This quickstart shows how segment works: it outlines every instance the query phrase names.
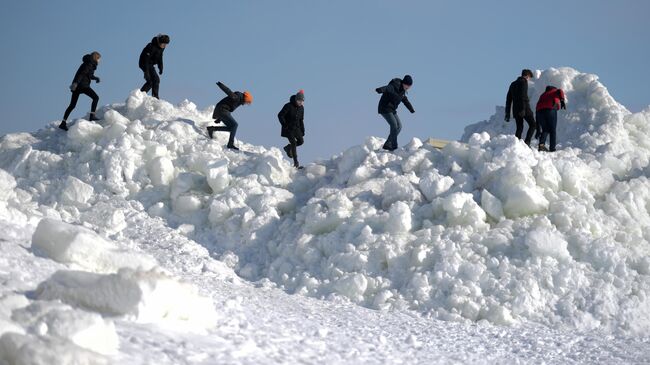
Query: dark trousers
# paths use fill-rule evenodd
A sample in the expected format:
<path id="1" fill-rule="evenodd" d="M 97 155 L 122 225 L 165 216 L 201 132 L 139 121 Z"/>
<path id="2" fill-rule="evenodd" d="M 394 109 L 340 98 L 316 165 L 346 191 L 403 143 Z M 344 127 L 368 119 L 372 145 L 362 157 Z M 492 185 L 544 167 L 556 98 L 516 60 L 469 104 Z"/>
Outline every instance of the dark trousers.
<path id="1" fill-rule="evenodd" d="M 536 130 L 536 125 L 534 117 L 532 112 L 529 108 L 522 117 L 515 116 L 516 125 L 516 129 L 515 136 L 520 139 L 522 135 L 523 131 L 524 124 L 524 120 L 528 123 L 528 128 L 524 142 L 529 145 L 531 141 L 532 137 Z"/>
<path id="2" fill-rule="evenodd" d="M 550 135 L 550 145 L 549 151 L 556 151 L 556 139 L 557 117 L 557 110 L 553 109 L 543 109 L 537 112 L 537 122 L 541 125 L 542 133 L 539 142 L 541 144 L 545 144 L 547 135 Z"/>
<path id="3" fill-rule="evenodd" d="M 238 127 L 238 123 L 236 121 L 232 116 L 230 112 L 224 111 L 219 111 L 218 117 L 215 121 L 215 123 L 222 122 L 226 125 L 225 126 L 211 127 L 213 131 L 225 131 L 230 132 L 230 138 L 229 136 L 228 146 L 234 146 L 234 142 L 236 133 Z"/>
<path id="4" fill-rule="evenodd" d="M 299 164 L 297 154 L 297 146 L 299 146 L 303 145 L 304 141 L 303 137 L 299 135 L 294 135 L 287 137 L 289 144 L 283 148 L 290 151 L 293 158 L 294 164 L 295 166 L 299 166 Z"/>
<path id="5" fill-rule="evenodd" d="M 389 125 L 390 129 L 389 135 L 384 145 L 384 148 L 393 150 L 398 148 L 397 137 L 401 130 L 402 126 L 401 122 L 396 112 L 391 113 L 387 113 L 381 114 Z"/>
<path id="6" fill-rule="evenodd" d="M 159 97 L 159 87 L 160 79 L 153 65 L 143 68 L 144 76 L 146 83 L 141 87 L 140 91 L 147 92 L 152 89 L 152 96 L 158 99 Z"/>
<path id="7" fill-rule="evenodd" d="M 64 114 L 63 120 L 66 121 L 70 114 L 76 106 L 79 96 L 82 94 L 89 96 L 92 100 L 91 111 L 93 114 L 96 110 L 99 99 L 98 95 L 89 87 L 79 87 L 72 92 L 71 101 Z"/>

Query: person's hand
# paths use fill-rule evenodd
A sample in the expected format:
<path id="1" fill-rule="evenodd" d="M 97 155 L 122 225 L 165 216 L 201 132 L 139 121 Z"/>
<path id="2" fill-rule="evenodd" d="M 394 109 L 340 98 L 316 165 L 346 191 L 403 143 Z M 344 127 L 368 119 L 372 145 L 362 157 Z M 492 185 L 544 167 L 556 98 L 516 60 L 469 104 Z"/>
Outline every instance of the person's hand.
<path id="1" fill-rule="evenodd" d="M 71 89 L 69 90 L 73 92 L 75 91 L 77 87 L 77 83 L 72 83 L 69 88 Z"/>
<path id="2" fill-rule="evenodd" d="M 381 94 L 381 89 L 380 88 L 376 88 L 375 91 L 379 94 Z"/>
<path id="3" fill-rule="evenodd" d="M 95 78 L 96 83 L 100 83 L 100 78 L 98 77 Z"/>
<path id="4" fill-rule="evenodd" d="M 509 122 L 510 120 L 510 116 L 508 115 L 506 115 L 504 119 L 506 121 L 504 122 Z"/>
<path id="5" fill-rule="evenodd" d="M 412 113 L 415 113 L 415 110 L 414 109 L 410 109 L 411 114 Z"/>
<path id="6" fill-rule="evenodd" d="M 566 104 L 563 98 L 561 101 L 561 109 L 567 110 L 566 109 Z"/>
<path id="7" fill-rule="evenodd" d="M 161 67 L 159 70 L 159 75 L 162 75 L 163 74 L 163 70 Z"/>

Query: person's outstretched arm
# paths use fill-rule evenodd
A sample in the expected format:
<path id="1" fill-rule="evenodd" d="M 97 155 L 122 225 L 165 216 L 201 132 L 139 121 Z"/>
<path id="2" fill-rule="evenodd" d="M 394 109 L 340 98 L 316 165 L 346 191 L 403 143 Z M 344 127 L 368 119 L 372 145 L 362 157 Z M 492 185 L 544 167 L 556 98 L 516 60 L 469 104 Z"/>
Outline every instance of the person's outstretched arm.
<path id="1" fill-rule="evenodd" d="M 234 93 L 225 85 L 219 81 L 217 84 L 221 90 L 225 93 L 230 97 L 234 97 L 233 96 Z"/>
<path id="2" fill-rule="evenodd" d="M 405 106 L 411 113 L 415 113 L 415 111 L 412 105 L 408 99 L 406 95 L 402 98 L 402 101 Z"/>

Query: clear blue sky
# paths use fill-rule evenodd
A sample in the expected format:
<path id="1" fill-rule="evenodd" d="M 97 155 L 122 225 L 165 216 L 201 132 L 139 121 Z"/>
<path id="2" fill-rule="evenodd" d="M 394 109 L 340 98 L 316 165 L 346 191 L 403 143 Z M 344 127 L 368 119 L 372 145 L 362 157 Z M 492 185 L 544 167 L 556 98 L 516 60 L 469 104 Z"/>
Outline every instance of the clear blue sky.
<path id="1" fill-rule="evenodd" d="M 96 73 L 103 81 L 94 87 L 100 97 L 100 105 L 124 101 L 130 91 L 140 87 L 144 80 L 137 64 L 140 51 L 156 33 L 169 33 L 172 41 L 165 53 L 165 69 L 160 86 L 161 97 L 175 104 L 187 98 L 203 109 L 224 96 L 214 83 L 219 79 L 235 90 L 251 90 L 255 103 L 234 113 L 241 126 L 237 137 L 253 144 L 284 146 L 276 115 L 291 94 L 302 88 L 306 94 L 306 145 L 298 150 L 303 163 L 334 154 L 362 141 L 369 135 L 385 137 L 389 127 L 377 113 L 378 96 L 373 89 L 407 73 L 413 75 L 414 85 L 409 95 L 417 114 L 399 108 L 404 127 L 399 139 L 402 146 L 414 136 L 459 139 L 465 125 L 489 118 L 496 105 L 503 105 L 508 84 L 517 76 L 522 68 L 543 69 L 554 66 L 568 66 L 599 75 L 614 97 L 635 112 L 650 104 L 649 90 L 650 28 L 647 24 L 650 1 L 478 1 L 246 1 L 5 1 L 0 14 L 0 38 L 3 50 L 0 59 L 0 134 L 21 131 L 34 131 L 61 117 L 71 97 L 68 87 L 84 53 L 97 49 L 104 56 Z M 70 119 L 82 116 L 90 107 L 90 100 L 83 95 Z"/>

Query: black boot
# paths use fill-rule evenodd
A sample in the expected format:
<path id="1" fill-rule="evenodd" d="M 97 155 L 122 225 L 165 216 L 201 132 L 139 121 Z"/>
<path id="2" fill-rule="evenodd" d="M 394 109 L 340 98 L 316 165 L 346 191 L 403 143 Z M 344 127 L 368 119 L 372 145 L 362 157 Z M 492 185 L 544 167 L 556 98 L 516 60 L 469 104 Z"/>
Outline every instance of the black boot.
<path id="1" fill-rule="evenodd" d="M 234 145 L 227 145 L 227 148 L 230 149 L 239 151 L 240 149 Z"/>
<path id="2" fill-rule="evenodd" d="M 544 144 L 539 144 L 538 149 L 538 151 L 543 152 L 548 152 L 548 150 Z"/>
<path id="3" fill-rule="evenodd" d="M 68 131 L 68 127 L 66 121 L 64 120 L 60 123 L 59 128 L 63 130 Z"/>
<path id="4" fill-rule="evenodd" d="M 214 128 L 215 127 L 208 126 L 207 129 L 209 138 L 211 139 L 213 138 Z"/>
<path id="5" fill-rule="evenodd" d="M 91 112 L 90 114 L 89 121 L 97 121 L 100 119 L 96 117 L 94 112 Z"/>

